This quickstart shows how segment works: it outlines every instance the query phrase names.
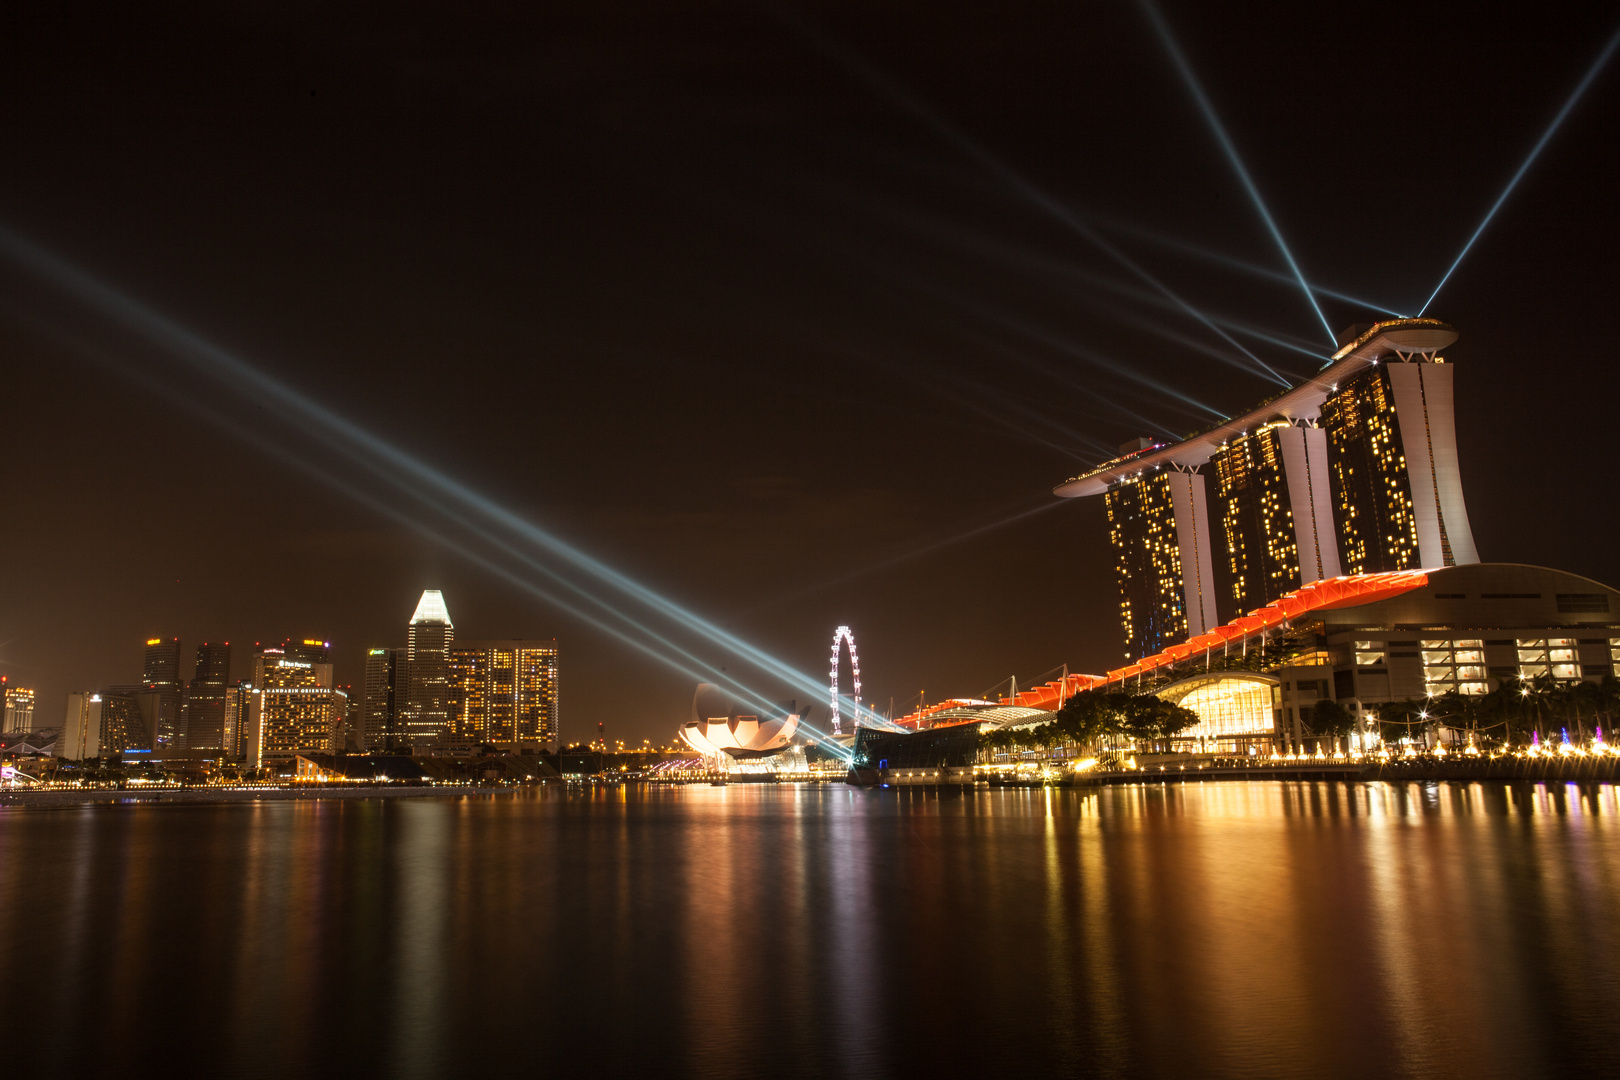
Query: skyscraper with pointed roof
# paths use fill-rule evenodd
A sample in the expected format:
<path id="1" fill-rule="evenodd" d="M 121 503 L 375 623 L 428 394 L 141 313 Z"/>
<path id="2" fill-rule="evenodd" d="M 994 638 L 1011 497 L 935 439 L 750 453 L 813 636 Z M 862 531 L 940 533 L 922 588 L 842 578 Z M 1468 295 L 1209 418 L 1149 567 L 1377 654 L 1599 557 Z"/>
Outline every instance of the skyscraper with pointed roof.
<path id="1" fill-rule="evenodd" d="M 405 733 L 414 752 L 425 752 L 444 738 L 449 718 L 449 656 L 453 635 L 453 625 L 440 590 L 425 590 L 408 625 L 407 654 L 410 670 L 410 678 L 405 719 Z"/>

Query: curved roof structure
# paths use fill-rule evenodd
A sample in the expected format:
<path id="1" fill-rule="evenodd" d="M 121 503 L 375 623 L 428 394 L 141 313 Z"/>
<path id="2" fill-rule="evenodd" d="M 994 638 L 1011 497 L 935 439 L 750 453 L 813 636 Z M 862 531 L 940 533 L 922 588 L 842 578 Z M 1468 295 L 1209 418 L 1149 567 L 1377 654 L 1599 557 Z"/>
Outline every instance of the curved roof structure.
<path id="1" fill-rule="evenodd" d="M 1243 414 L 1177 442 L 1157 444 L 1122 455 L 1052 489 L 1061 497 L 1082 497 L 1102 494 L 1112 483 L 1147 471 L 1169 467 L 1188 468 L 1206 463 L 1223 443 L 1273 420 L 1311 419 L 1319 415 L 1321 406 L 1341 380 L 1390 355 L 1431 354 L 1454 343 L 1459 334 L 1447 324 L 1435 319 L 1401 319 L 1376 323 L 1335 352 L 1328 364 L 1304 383 L 1263 402 Z"/>
<path id="2" fill-rule="evenodd" d="M 942 727 L 971 722 L 986 723 L 997 727 L 1020 726 L 1033 723 L 1043 723 L 1053 715 L 1052 710 L 1012 704 L 966 699 L 952 699 L 896 721 L 896 725 L 912 730 L 921 730 L 925 727 Z"/>
<path id="3" fill-rule="evenodd" d="M 1620 591 L 1588 578 L 1563 571 L 1523 564 L 1476 563 L 1429 570 L 1413 570 L 1337 577 L 1307 585 L 1222 626 L 1103 675 L 1076 674 L 1002 700 L 1003 705 L 1056 709 L 1062 699 L 1087 690 L 1104 688 L 1202 654 L 1222 650 L 1313 614 L 1344 611 L 1323 621 L 1333 624 L 1444 624 L 1459 626 L 1523 625 L 1559 626 L 1608 625 L 1620 614 Z"/>
<path id="4" fill-rule="evenodd" d="M 1066 682 L 1054 681 L 1010 699 L 1003 699 L 1003 703 L 1035 708 L 1056 708 L 1061 698 L 1083 691 L 1104 687 L 1179 661 L 1207 650 L 1221 649 L 1234 642 L 1264 633 L 1314 611 L 1375 603 L 1427 585 L 1430 575 L 1424 571 L 1396 571 L 1376 574 L 1344 576 L 1314 583 L 1284 595 L 1274 602 L 1197 637 L 1102 675 L 1071 675 Z"/>
<path id="5" fill-rule="evenodd" d="M 698 685 L 693 702 L 693 719 L 682 726 L 677 733 L 683 742 L 702 755 L 709 757 L 728 752 L 758 753 L 775 751 L 787 747 L 797 730 L 801 717 L 796 712 L 762 722 L 758 715 L 745 713 L 718 687 L 706 683 Z"/>

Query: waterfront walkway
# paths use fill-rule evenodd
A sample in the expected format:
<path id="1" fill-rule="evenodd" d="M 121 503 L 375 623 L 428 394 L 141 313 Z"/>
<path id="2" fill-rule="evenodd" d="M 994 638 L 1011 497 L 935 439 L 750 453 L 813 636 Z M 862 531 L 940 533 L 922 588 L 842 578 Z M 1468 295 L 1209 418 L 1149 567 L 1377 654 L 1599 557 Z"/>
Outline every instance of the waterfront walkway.
<path id="1" fill-rule="evenodd" d="M 1620 782 L 1620 756 L 1541 755 L 1536 757 L 1505 755 L 1496 757 L 1398 758 L 1387 761 L 1283 761 L 1224 759 L 1202 762 L 1195 766 L 1158 765 L 1130 770 L 1100 770 L 1061 781 L 1076 786 L 1240 780 L 1446 781 Z"/>

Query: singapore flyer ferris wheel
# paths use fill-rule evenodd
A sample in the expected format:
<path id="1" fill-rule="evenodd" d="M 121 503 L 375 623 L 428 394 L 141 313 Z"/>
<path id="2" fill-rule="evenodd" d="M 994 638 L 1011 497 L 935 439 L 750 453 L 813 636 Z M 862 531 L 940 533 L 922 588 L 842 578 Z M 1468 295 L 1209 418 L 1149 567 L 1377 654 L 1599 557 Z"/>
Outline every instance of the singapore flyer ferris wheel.
<path id="1" fill-rule="evenodd" d="M 841 645 L 847 640 L 852 672 L 853 709 L 852 728 L 859 724 L 861 693 L 861 679 L 856 644 L 851 629 L 847 626 L 840 626 L 836 630 L 833 638 L 831 652 L 830 673 L 831 728 L 834 735 L 841 734 L 841 711 L 838 664 Z"/>

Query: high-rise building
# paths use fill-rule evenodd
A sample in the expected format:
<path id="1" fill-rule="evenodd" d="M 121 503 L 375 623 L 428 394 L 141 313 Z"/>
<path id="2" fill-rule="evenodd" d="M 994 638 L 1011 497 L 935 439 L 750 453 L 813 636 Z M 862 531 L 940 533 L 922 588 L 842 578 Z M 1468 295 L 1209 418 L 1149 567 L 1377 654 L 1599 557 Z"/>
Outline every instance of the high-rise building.
<path id="1" fill-rule="evenodd" d="M 333 684 L 333 669 L 325 643 L 311 640 L 261 648 L 254 659 L 254 676 L 248 713 L 244 758 L 252 766 L 284 761 L 300 753 L 337 751 L 347 708 L 347 695 Z"/>
<path id="2" fill-rule="evenodd" d="M 363 708 L 361 696 L 355 693 L 353 686 L 347 684 L 339 688 L 345 696 L 345 712 L 342 724 L 341 736 L 337 741 L 337 750 L 345 752 L 359 752 L 363 747 Z"/>
<path id="3" fill-rule="evenodd" d="M 362 748 L 377 751 L 398 751 L 406 747 L 403 724 L 409 689 L 410 666 L 406 648 L 374 648 L 368 650 L 362 688 L 362 706 L 361 729 L 363 737 Z"/>
<path id="4" fill-rule="evenodd" d="M 242 760 L 245 752 L 244 746 L 252 697 L 252 684 L 244 679 L 229 685 L 225 692 L 223 715 L 224 732 L 222 749 L 225 757 L 232 760 Z"/>
<path id="5" fill-rule="evenodd" d="M 2 730 L 6 733 L 30 732 L 34 730 L 35 690 L 11 685 L 7 676 L 0 676 L 0 686 L 3 690 L 4 721 Z"/>
<path id="6" fill-rule="evenodd" d="M 226 696 L 229 685 L 231 651 L 229 642 L 221 643 L 204 643 L 198 646 L 194 674 L 189 684 L 184 707 L 185 721 L 185 747 L 189 750 L 226 751 Z"/>
<path id="7" fill-rule="evenodd" d="M 1327 440 L 1323 431 L 1308 419 L 1295 422 L 1279 417 L 1229 439 L 1210 459 L 1216 481 L 1217 549 L 1224 549 L 1225 560 L 1217 560 L 1217 578 L 1221 583 L 1219 611 L 1224 621 L 1242 615 L 1310 582 L 1340 575 L 1328 484 Z"/>
<path id="8" fill-rule="evenodd" d="M 151 744 L 146 714 L 159 696 L 155 693 L 146 693 L 136 688 L 120 688 L 114 687 L 101 694 L 101 747 L 103 753 L 120 753 L 132 750 L 150 750 Z"/>
<path id="9" fill-rule="evenodd" d="M 1453 411 L 1453 367 L 1440 358 L 1437 345 L 1428 350 L 1396 351 L 1344 380 L 1322 405 L 1321 422 L 1330 443 L 1333 511 L 1348 573 L 1361 573 L 1439 567 L 1478 562 L 1460 483 Z"/>
<path id="10" fill-rule="evenodd" d="M 489 653 L 469 643 L 457 643 L 449 650 L 448 673 L 448 708 L 447 741 L 462 743 L 484 743 L 489 716 Z"/>
<path id="11" fill-rule="evenodd" d="M 178 638 L 171 639 L 151 638 L 146 641 L 141 686 L 146 696 L 141 699 L 152 750 L 178 748 L 183 742 L 182 710 L 183 688 L 180 674 L 181 644 Z"/>
<path id="12" fill-rule="evenodd" d="M 70 760 L 93 759 L 101 755 L 102 695 L 87 691 L 69 694 L 63 729 L 56 743 L 55 757 Z"/>
<path id="13" fill-rule="evenodd" d="M 1105 490 L 1105 504 L 1119 588 L 1128 655 L 1145 655 L 1218 624 L 1204 475 L 1191 470 L 1161 468 L 1119 478 Z"/>
<path id="14" fill-rule="evenodd" d="M 1347 331 L 1330 363 L 1313 377 L 1253 410 L 1177 442 L 1137 441 L 1121 448 L 1120 456 L 1058 486 L 1054 493 L 1064 497 L 1105 496 L 1129 656 L 1144 656 L 1206 632 L 1227 617 L 1245 613 L 1305 584 L 1347 573 L 1437 567 L 1478 562 L 1461 490 L 1452 409 L 1452 369 L 1438 353 L 1457 339 L 1457 331 L 1434 319 L 1396 319 Z M 1215 476 L 1215 529 L 1206 505 L 1205 472 Z"/>
<path id="15" fill-rule="evenodd" d="M 330 644 L 317 639 L 289 639 L 278 645 L 256 645 L 251 664 L 251 675 L 249 682 L 256 688 L 266 684 L 267 673 L 290 666 L 304 666 L 314 670 L 325 686 L 335 686 Z"/>
<path id="16" fill-rule="evenodd" d="M 506 640 L 456 643 L 450 653 L 451 738 L 458 741 L 487 744 L 515 749 L 538 749 L 556 739 L 558 720 L 558 649 L 555 639 L 541 640 Z"/>
<path id="17" fill-rule="evenodd" d="M 422 595 L 408 626 L 407 653 L 410 666 L 408 699 L 405 720 L 406 736 L 413 751 L 425 751 L 440 741 L 447 733 L 449 717 L 449 653 L 453 638 L 453 626 L 441 592 L 427 589 Z"/>

